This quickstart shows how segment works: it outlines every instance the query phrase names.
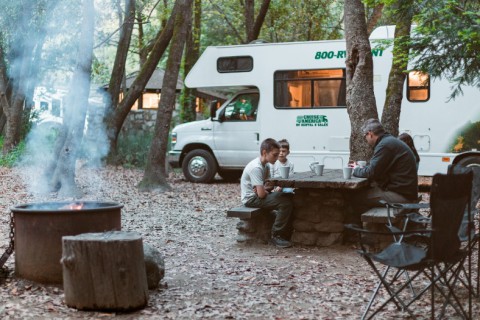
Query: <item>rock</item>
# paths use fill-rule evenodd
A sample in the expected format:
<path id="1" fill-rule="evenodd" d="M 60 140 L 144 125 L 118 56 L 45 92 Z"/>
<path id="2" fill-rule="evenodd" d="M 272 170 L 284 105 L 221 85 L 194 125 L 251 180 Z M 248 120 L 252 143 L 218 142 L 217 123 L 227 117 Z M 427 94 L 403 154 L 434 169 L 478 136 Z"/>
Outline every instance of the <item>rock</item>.
<path id="1" fill-rule="evenodd" d="M 158 250 L 147 244 L 143 243 L 144 258 L 147 278 L 148 288 L 150 290 L 158 288 L 160 280 L 164 278 L 165 272 L 165 267 L 164 258 L 162 254 Z"/>
<path id="2" fill-rule="evenodd" d="M 293 223 L 293 227 L 295 231 L 302 232 L 309 232 L 314 231 L 314 225 L 312 222 L 304 220 L 296 219 L 295 219 Z"/>
<path id="3" fill-rule="evenodd" d="M 318 232 L 294 232 L 292 236 L 292 241 L 295 243 L 299 243 L 305 245 L 315 245 L 317 241 L 318 236 Z"/>
<path id="4" fill-rule="evenodd" d="M 319 233 L 315 244 L 318 246 L 324 247 L 329 246 L 336 244 L 340 244 L 341 243 L 343 238 L 343 234 L 341 233 Z"/>
<path id="5" fill-rule="evenodd" d="M 337 233 L 343 232 L 344 228 L 344 224 L 342 222 L 334 221 L 325 221 L 313 225 L 314 230 L 319 231 L 317 232 Z M 312 223 L 308 224 L 312 227 Z"/>

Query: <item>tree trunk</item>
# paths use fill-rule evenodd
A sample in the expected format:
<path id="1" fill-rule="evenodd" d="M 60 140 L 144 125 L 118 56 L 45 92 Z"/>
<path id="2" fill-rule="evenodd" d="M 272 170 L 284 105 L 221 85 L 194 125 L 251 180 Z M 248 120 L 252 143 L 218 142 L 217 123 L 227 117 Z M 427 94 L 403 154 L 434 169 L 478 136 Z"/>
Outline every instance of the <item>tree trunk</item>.
<path id="1" fill-rule="evenodd" d="M 50 20 L 46 16 L 57 3 L 57 1 L 41 2 L 30 1 L 23 4 L 17 21 L 18 25 L 12 26 L 13 32 L 7 35 L 8 30 L 4 33 L 0 30 L 0 42 L 4 44 L 9 42 L 10 46 L 8 52 L 8 60 L 5 54 L 4 48 L 0 46 L 0 104 L 2 108 L 5 122 L 4 126 L 5 138 L 2 153 L 7 153 L 15 147 L 22 138 L 22 118 L 24 107 L 30 107 L 33 97 L 34 88 L 37 83 L 40 65 L 39 61 L 43 47 L 45 36 L 44 24 Z M 10 37 L 9 41 L 5 38 Z"/>
<path id="2" fill-rule="evenodd" d="M 109 102 L 106 106 L 106 117 L 111 116 L 118 103 L 123 78 L 125 74 L 125 68 L 128 52 L 130 45 L 132 32 L 133 30 L 135 14 L 135 0 L 125 0 L 125 8 L 126 16 L 122 25 L 114 63 L 108 88 L 109 98 Z"/>
<path id="3" fill-rule="evenodd" d="M 154 46 L 150 53 L 148 58 L 130 87 L 123 100 L 122 100 L 112 116 L 106 119 L 106 126 L 110 148 L 110 152 L 117 149 L 116 148 L 118 136 L 122 126 L 131 108 L 135 102 L 141 95 L 148 81 L 155 70 L 169 43 L 173 33 L 174 25 L 174 19 L 178 13 L 183 14 L 179 9 L 183 0 L 176 0 L 172 13 L 165 28 L 160 32 L 157 35 Z"/>
<path id="4" fill-rule="evenodd" d="M 192 0 L 184 0 L 182 7 L 182 14 L 176 16 L 174 32 L 168 57 L 165 75 L 162 86 L 162 96 L 159 105 L 155 128 L 155 132 L 150 149 L 143 179 L 139 184 L 139 188 L 146 191 L 155 189 L 163 191 L 170 189 L 165 177 L 166 173 L 165 165 L 168 139 L 169 132 L 172 115 L 175 105 L 176 91 L 176 87 L 182 54 L 186 38 L 187 29 L 190 24 L 192 13 Z"/>
<path id="5" fill-rule="evenodd" d="M 245 19 L 246 43 L 250 43 L 252 41 L 257 39 L 269 8 L 270 0 L 263 0 L 263 1 L 258 14 L 255 19 L 255 0 L 245 0 L 245 9 L 244 13 Z"/>
<path id="6" fill-rule="evenodd" d="M 82 5 L 83 13 L 83 19 L 81 27 L 79 49 L 77 60 L 77 66 L 72 79 L 70 83 L 69 92 L 66 99 L 65 110 L 64 124 L 60 135 L 56 142 L 55 151 L 57 152 L 53 158 L 54 162 L 46 173 L 50 178 L 50 189 L 57 190 L 63 195 L 77 197 L 80 193 L 76 186 L 75 179 L 75 166 L 77 155 L 82 139 L 88 105 L 93 52 L 94 22 L 94 9 L 93 0 L 84 0 Z"/>
<path id="7" fill-rule="evenodd" d="M 370 35 L 374 29 L 379 19 L 381 18 L 384 5 L 383 3 L 382 3 L 375 6 L 372 15 L 368 18 L 367 25 L 367 34 Z"/>
<path id="8" fill-rule="evenodd" d="M 87 233 L 74 236 L 64 236 L 62 240 L 62 255 L 63 283 L 65 294 L 65 302 L 68 306 L 83 310 L 96 310 L 129 311 L 144 307 L 148 301 L 148 293 L 146 273 L 141 236 L 137 233 L 117 231 L 101 233 Z"/>
<path id="9" fill-rule="evenodd" d="M 108 123 L 108 119 L 112 117 L 119 102 L 119 97 L 122 87 L 125 94 L 124 78 L 125 80 L 125 68 L 133 30 L 135 15 L 135 0 L 125 0 L 125 8 L 126 16 L 121 26 L 120 36 L 114 63 L 108 88 L 108 96 L 109 96 L 105 111 L 105 119 L 104 121 Z M 109 154 L 109 162 L 116 162 L 116 148 L 113 148 Z"/>
<path id="10" fill-rule="evenodd" d="M 364 160 L 370 158 L 372 151 L 366 142 L 360 129 L 364 122 L 370 118 L 378 118 L 373 87 L 373 63 L 371 49 L 368 37 L 365 16 L 364 4 L 359 0 L 345 0 L 345 30 L 347 54 L 346 67 L 346 78 L 347 92 L 346 96 L 347 110 L 351 124 L 350 147 L 350 160 Z"/>
<path id="11" fill-rule="evenodd" d="M 393 135 L 398 137 L 399 131 L 399 124 L 403 94 L 404 83 L 406 77 L 405 70 L 407 70 L 409 49 L 410 32 L 413 14 L 413 10 L 414 0 L 407 0 L 399 4 L 395 11 L 394 18 L 396 25 L 394 37 L 393 58 L 392 66 L 390 71 L 386 93 L 386 97 L 382 115 L 382 123 L 387 131 Z"/>
<path id="12" fill-rule="evenodd" d="M 187 34 L 184 63 L 184 79 L 191 69 L 199 57 L 200 49 L 201 18 L 201 0 L 194 0 L 193 25 L 189 26 Z M 183 93 L 181 119 L 182 122 L 188 122 L 196 120 L 196 89 L 185 87 Z"/>
<path id="13" fill-rule="evenodd" d="M 140 68 L 144 65 L 148 57 L 148 50 L 146 46 L 145 48 L 144 37 L 145 37 L 144 33 L 143 24 L 144 24 L 142 11 L 138 10 L 137 13 L 137 18 L 136 18 L 138 26 L 138 42 L 139 62 Z"/>

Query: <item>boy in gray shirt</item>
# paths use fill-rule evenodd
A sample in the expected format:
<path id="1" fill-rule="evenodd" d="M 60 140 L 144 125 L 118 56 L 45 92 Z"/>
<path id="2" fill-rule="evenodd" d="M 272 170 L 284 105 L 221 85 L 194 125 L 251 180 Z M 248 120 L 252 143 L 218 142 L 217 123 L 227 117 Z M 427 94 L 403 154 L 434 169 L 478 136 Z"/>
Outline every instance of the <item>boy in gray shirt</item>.
<path id="1" fill-rule="evenodd" d="M 293 209 L 293 204 L 289 195 L 279 192 L 273 192 L 273 186 L 265 183 L 266 179 L 270 176 L 268 163 L 274 164 L 278 158 L 280 146 L 274 139 L 268 138 L 262 142 L 260 150 L 260 156 L 249 163 L 244 170 L 241 179 L 241 199 L 243 204 L 248 207 L 261 208 L 276 210 L 276 216 L 275 221 L 272 227 L 272 243 L 278 247 L 285 248 L 292 246 L 291 241 L 285 240 L 290 237 L 289 230 L 289 224 Z"/>

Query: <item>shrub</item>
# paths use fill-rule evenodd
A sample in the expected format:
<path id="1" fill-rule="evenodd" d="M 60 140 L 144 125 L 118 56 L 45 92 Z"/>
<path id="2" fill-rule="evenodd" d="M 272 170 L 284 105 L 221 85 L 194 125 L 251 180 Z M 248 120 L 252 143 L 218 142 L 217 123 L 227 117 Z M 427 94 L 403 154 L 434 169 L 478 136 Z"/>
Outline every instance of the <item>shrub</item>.
<path id="1" fill-rule="evenodd" d="M 16 147 L 7 154 L 5 155 L 0 154 L 0 166 L 7 167 L 13 167 L 17 162 L 25 151 L 25 142 L 21 141 Z M 4 143 L 3 137 L 0 137 L 0 149 L 3 148 L 3 141 Z"/>
<path id="2" fill-rule="evenodd" d="M 149 151 L 153 137 L 153 133 L 147 132 L 138 132 L 134 134 L 121 134 L 118 139 L 117 144 L 117 158 L 120 163 L 125 166 L 132 167 L 145 167 Z"/>

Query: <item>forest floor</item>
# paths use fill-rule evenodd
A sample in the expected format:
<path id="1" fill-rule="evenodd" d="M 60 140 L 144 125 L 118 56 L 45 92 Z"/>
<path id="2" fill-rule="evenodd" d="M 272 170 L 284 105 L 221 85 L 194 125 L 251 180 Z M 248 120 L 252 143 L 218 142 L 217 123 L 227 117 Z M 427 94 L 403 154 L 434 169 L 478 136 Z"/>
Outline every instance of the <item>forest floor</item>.
<path id="1" fill-rule="evenodd" d="M 124 205 L 122 212 L 122 230 L 140 232 L 144 241 L 159 250 L 165 257 L 166 274 L 158 289 L 149 291 L 149 305 L 141 310 L 129 313 L 85 312 L 66 306 L 62 287 L 43 285 L 14 277 L 14 255 L 8 260 L 5 271 L 0 276 L 0 319 L 9 319 L 249 319 L 358 319 L 376 283 L 376 277 L 351 244 L 322 248 L 296 246 L 286 249 L 280 249 L 268 244 L 242 245 L 235 241 L 237 219 L 226 219 L 226 210 L 240 204 L 240 183 L 226 183 L 219 179 L 210 184 L 193 184 L 185 181 L 180 174 L 171 174 L 168 180 L 172 190 L 164 193 L 141 193 L 136 187 L 143 175 L 143 171 L 116 167 L 93 169 L 84 167 L 77 170 L 77 182 L 84 193 L 83 200 L 99 200 L 119 202 Z M 39 197 L 27 190 L 15 169 L 0 168 L 0 255 L 8 245 L 10 207 L 23 203 L 42 200 L 59 200 L 55 194 Z M 427 296 L 413 307 L 419 318 L 429 318 L 429 300 Z M 399 312 L 391 305 L 380 317 L 384 319 L 409 318 L 407 314 Z M 480 318 L 479 300 L 474 299 L 474 318 Z"/>

